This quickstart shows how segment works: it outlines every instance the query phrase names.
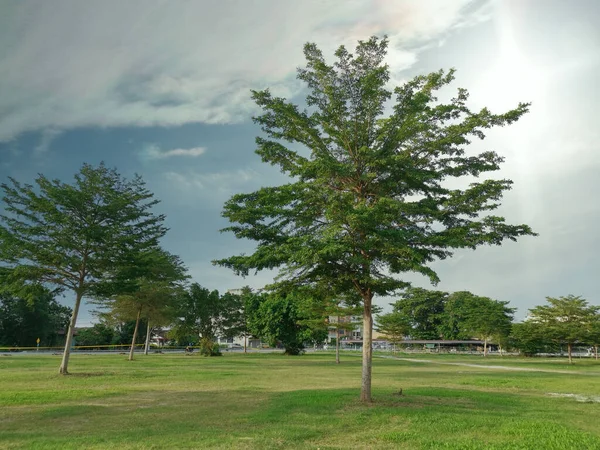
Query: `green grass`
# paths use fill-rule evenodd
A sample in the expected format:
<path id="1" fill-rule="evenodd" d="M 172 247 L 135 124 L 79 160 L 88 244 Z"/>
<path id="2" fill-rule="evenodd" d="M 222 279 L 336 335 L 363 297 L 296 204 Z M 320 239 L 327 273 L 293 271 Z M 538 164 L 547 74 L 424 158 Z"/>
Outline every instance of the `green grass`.
<path id="1" fill-rule="evenodd" d="M 553 360 L 447 355 L 397 355 L 430 361 L 434 363 L 375 358 L 373 368 L 373 405 L 364 405 L 357 401 L 360 381 L 360 359 L 358 354 L 343 354 L 341 366 L 334 364 L 332 353 L 291 357 L 268 354 L 228 354 L 221 358 L 160 354 L 138 357 L 131 363 L 122 355 L 72 355 L 70 370 L 74 373 L 65 377 L 57 375 L 59 356 L 24 356 L 0 357 L 0 448 L 47 449 L 160 449 L 164 448 L 307 449 L 371 449 L 600 449 L 600 404 L 550 396 L 554 393 L 600 396 L 600 363 L 583 359 L 570 367 L 561 360 Z M 447 363 L 481 364 L 549 370 L 544 372 L 452 365 Z M 404 396 L 394 395 L 402 387 Z"/>

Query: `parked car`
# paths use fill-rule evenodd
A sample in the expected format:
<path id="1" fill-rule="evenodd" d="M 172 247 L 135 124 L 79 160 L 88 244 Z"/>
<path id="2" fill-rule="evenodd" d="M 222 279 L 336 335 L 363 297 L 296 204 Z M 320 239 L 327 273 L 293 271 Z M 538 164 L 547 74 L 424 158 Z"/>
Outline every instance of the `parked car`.
<path id="1" fill-rule="evenodd" d="M 239 345 L 241 344 L 234 344 L 236 343 L 232 344 L 226 348 L 225 347 L 225 351 L 243 350 L 243 346 Z"/>

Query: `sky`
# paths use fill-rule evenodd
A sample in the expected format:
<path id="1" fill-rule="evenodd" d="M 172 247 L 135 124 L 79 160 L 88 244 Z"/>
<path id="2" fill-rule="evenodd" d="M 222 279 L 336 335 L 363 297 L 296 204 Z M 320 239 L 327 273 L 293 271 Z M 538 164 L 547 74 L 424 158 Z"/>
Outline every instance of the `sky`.
<path id="1" fill-rule="evenodd" d="M 220 2 L 196 0 L 94 0 L 83 2 L 76 0 L 0 0 L 0 182 L 11 176 L 22 182 L 32 182 L 38 173 L 69 182 L 84 162 L 116 167 L 125 178 L 139 173 L 160 202 L 155 211 L 166 214 L 169 231 L 162 243 L 167 250 L 182 257 L 194 282 L 221 292 L 246 285 L 259 288 L 273 280 L 272 271 L 243 279 L 210 261 L 253 249 L 253 244 L 218 231 L 228 224 L 221 216 L 223 203 L 233 194 L 287 182 L 277 169 L 262 163 L 255 153 L 254 138 L 261 132 L 250 118 L 258 112 L 250 97 L 250 90 L 267 88 L 301 105 L 306 92 L 296 77 L 296 68 L 304 65 L 302 46 L 314 41 L 331 61 L 333 51 L 341 44 L 352 50 L 359 39 L 389 35 L 390 47 L 387 58 L 394 85 L 441 68 L 457 68 L 456 78 L 446 95 L 461 86 L 470 92 L 469 106 L 503 112 L 522 102 L 532 102 L 531 111 L 515 125 L 491 131 L 483 142 L 474 143 L 472 151 L 493 150 L 507 159 L 495 176 L 514 180 L 513 189 L 505 195 L 500 212 L 512 224 L 528 223 L 539 235 L 503 245 L 457 252 L 453 258 L 433 264 L 442 281 L 434 288 L 449 291 L 465 290 L 508 302 L 517 309 L 516 319 L 524 318 L 528 309 L 545 302 L 545 296 L 579 295 L 600 306 L 599 218 L 600 120 L 596 111 L 600 98 L 597 82 L 600 65 L 600 3 L 595 0 L 564 1 L 560 0 L 307 0 L 298 2 L 231 0 Z M 402 277 L 418 286 L 433 288 L 425 278 L 408 273 Z M 89 307 L 83 307 L 78 323 L 82 327 L 95 321 Z M 376 302 L 386 310 L 393 298 L 378 298 Z M 71 296 L 60 300 L 71 307 Z"/>

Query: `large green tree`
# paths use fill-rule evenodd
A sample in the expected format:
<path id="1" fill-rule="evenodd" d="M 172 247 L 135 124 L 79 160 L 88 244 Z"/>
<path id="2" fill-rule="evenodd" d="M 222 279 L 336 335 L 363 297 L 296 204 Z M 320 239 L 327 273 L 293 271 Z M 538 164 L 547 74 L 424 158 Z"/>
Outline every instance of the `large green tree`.
<path id="1" fill-rule="evenodd" d="M 508 302 L 495 300 L 486 297 L 478 296 L 466 291 L 451 293 L 445 308 L 443 327 L 456 335 L 444 337 L 449 338 L 469 339 L 475 337 L 484 341 L 484 350 L 483 355 L 487 357 L 488 341 L 493 340 L 503 342 L 510 333 L 515 309 L 508 307 Z"/>
<path id="2" fill-rule="evenodd" d="M 139 175 L 128 181 L 115 171 L 102 165 L 95 167 L 85 163 L 72 184 L 49 179 L 40 174 L 35 181 L 36 186 L 21 183 L 12 178 L 1 186 L 3 192 L 4 212 L 0 217 L 0 260 L 10 269 L 4 272 L 3 282 L 14 291 L 23 291 L 23 286 L 32 283 L 42 283 L 73 292 L 75 301 L 59 372 L 67 375 L 71 344 L 79 310 L 83 298 L 94 294 L 97 286 L 113 273 L 114 269 L 128 260 L 129 255 L 157 245 L 158 239 L 165 234 L 164 217 L 153 213 L 152 209 L 157 203 Z"/>
<path id="3" fill-rule="evenodd" d="M 546 299 L 548 304 L 537 306 L 529 311 L 528 321 L 536 324 L 548 338 L 559 344 L 566 344 L 567 346 L 569 363 L 572 363 L 572 349 L 574 344 L 588 342 L 590 328 L 594 323 L 598 308 L 594 306 L 590 306 L 587 301 L 579 296 L 569 295 L 557 298 L 547 297 Z"/>
<path id="4" fill-rule="evenodd" d="M 252 334 L 266 341 L 273 347 L 282 344 L 286 355 L 299 355 L 304 351 L 305 343 L 313 340 L 313 330 L 307 322 L 310 317 L 302 307 L 303 299 L 297 293 L 279 294 L 270 293 L 260 296 L 252 305 L 249 311 L 249 319 L 248 324 Z"/>
<path id="5" fill-rule="evenodd" d="M 404 316 L 409 323 L 411 328 L 408 334 L 414 339 L 439 339 L 444 312 L 445 304 L 449 295 L 447 292 L 429 290 L 421 288 L 415 288 L 411 287 L 402 292 L 399 300 L 393 303 L 393 311 L 399 314 L 398 318 Z"/>
<path id="6" fill-rule="evenodd" d="M 553 350 L 551 347 L 551 341 L 545 334 L 540 324 L 529 321 L 512 324 L 511 331 L 509 338 L 509 346 L 519 350 L 519 352 L 525 356 L 533 356 L 538 353 Z"/>
<path id="7" fill-rule="evenodd" d="M 473 335 L 484 341 L 484 356 L 487 356 L 488 341 L 493 340 L 501 349 L 502 343 L 505 343 L 511 331 L 515 309 L 508 306 L 509 302 L 492 299 L 485 297 L 480 297 L 479 303 L 474 309 L 467 322 L 467 328 L 472 330 Z"/>
<path id="8" fill-rule="evenodd" d="M 447 103 L 438 102 L 435 93 L 453 80 L 454 72 L 437 72 L 417 77 L 392 91 L 389 87 L 390 71 L 385 62 L 388 40 L 374 38 L 359 42 L 353 55 L 343 45 L 335 53 L 337 60 L 329 65 L 315 44 L 305 44 L 306 67 L 298 70 L 298 78 L 308 86 L 305 110 L 283 98 L 273 96 L 269 90 L 253 91 L 253 99 L 264 112 L 253 120 L 262 127 L 265 136 L 257 138 L 257 152 L 264 162 L 277 166 L 291 178 L 289 183 L 275 187 L 265 187 L 253 193 L 234 195 L 225 205 L 223 215 L 233 224 L 226 229 L 238 237 L 256 241 L 258 245 L 253 254 L 228 257 L 214 262 L 244 275 L 254 270 L 281 268 L 278 283 L 335 285 L 335 292 L 355 291 L 362 299 L 364 334 L 361 400 L 371 402 L 372 332 L 372 308 L 374 296 L 391 294 L 408 285 L 396 276 L 405 272 L 418 272 L 437 282 L 439 277 L 431 267 L 433 261 L 450 257 L 455 249 L 501 244 L 505 240 L 533 234 L 528 225 L 508 225 L 501 216 L 486 214 L 498 207 L 503 194 L 513 183 L 506 179 L 486 179 L 483 174 L 499 170 L 503 158 L 493 151 L 467 155 L 465 148 L 473 137 L 483 139 L 485 129 L 515 123 L 529 108 L 525 103 L 503 114 L 493 114 L 486 108 L 474 113 L 467 105 L 467 91 L 462 89 Z M 454 188 L 447 181 L 464 177 L 473 183 L 463 189 Z"/>
<path id="9" fill-rule="evenodd" d="M 174 328 L 174 336 L 181 342 L 192 335 L 196 341 L 199 337 L 201 345 L 204 354 L 211 356 L 220 354 L 219 348 L 215 343 L 218 337 L 229 337 L 231 328 L 236 329 L 240 325 L 237 321 L 239 312 L 241 308 L 241 297 L 228 293 L 221 296 L 217 290 L 211 291 L 194 282 L 179 300 L 177 315 L 178 319 Z"/>

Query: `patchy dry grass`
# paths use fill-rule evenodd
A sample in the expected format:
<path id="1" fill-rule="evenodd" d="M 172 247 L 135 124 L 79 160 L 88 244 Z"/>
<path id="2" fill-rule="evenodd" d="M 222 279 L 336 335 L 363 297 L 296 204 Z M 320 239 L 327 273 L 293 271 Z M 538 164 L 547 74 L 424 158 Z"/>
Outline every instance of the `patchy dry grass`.
<path id="1" fill-rule="evenodd" d="M 530 361 L 514 358 L 443 357 L 429 356 L 430 363 L 376 358 L 374 362 L 373 405 L 364 405 L 357 402 L 360 379 L 360 360 L 358 355 L 344 355 L 341 366 L 334 365 L 332 354 L 307 355 L 300 357 L 260 354 L 228 354 L 221 358 L 186 357 L 182 355 L 154 354 L 129 362 L 121 355 L 73 355 L 71 364 L 72 376 L 62 377 L 56 374 L 59 363 L 58 356 L 18 356 L 0 359 L 0 448 L 47 449 L 160 449 L 164 448 L 307 449 L 379 449 L 530 449 L 600 448 L 599 409 L 594 402 L 578 402 L 576 396 L 600 397 L 600 366 L 591 360 L 576 364 L 566 373 L 523 371 L 440 364 L 444 362 L 512 366 L 548 370 L 568 367 L 555 361 Z M 401 387 L 404 395 L 396 395 Z"/>

